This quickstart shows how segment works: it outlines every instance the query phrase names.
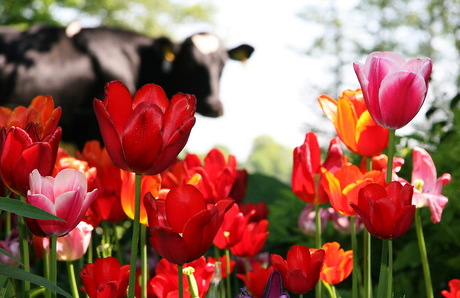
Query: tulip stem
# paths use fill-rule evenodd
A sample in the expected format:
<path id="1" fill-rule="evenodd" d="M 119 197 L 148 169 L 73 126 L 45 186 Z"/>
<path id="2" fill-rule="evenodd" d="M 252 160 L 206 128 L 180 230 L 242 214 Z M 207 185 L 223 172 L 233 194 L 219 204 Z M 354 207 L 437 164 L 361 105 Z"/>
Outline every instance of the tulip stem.
<path id="1" fill-rule="evenodd" d="M 419 249 L 422 262 L 423 271 L 425 283 L 426 293 L 427 298 L 434 298 L 433 293 L 432 284 L 429 265 L 427 254 L 424 237 L 419 209 L 417 207 L 415 215 L 415 226 Z"/>
<path id="2" fill-rule="evenodd" d="M 370 298 L 373 297 L 372 289 L 371 266 L 371 236 L 367 229 L 364 229 L 363 238 L 364 236 L 364 269 L 363 267 L 364 273 L 364 297 Z M 372 171 L 372 158 L 368 157 L 366 158 L 367 164 L 367 170 L 368 172 Z"/>
<path id="3" fill-rule="evenodd" d="M 324 286 L 327 290 L 331 298 L 335 298 L 337 297 L 337 293 L 335 288 L 334 285 L 331 285 L 323 281 L 322 282 Z"/>
<path id="4" fill-rule="evenodd" d="M 358 285 L 359 269 L 358 260 L 356 232 L 356 222 L 352 216 L 351 223 L 351 239 L 353 254 L 353 263 L 352 284 L 352 296 L 353 298 L 357 298 L 358 296 Z"/>
<path id="5" fill-rule="evenodd" d="M 226 287 L 227 297 L 231 297 L 231 284 L 230 277 L 231 279 L 230 272 L 230 251 L 227 247 L 227 249 L 225 249 L 226 261 Z"/>
<path id="6" fill-rule="evenodd" d="M 379 281 L 377 297 L 380 298 L 388 297 L 388 298 L 392 297 L 392 284 L 393 280 L 392 276 L 393 258 L 392 239 L 383 239 L 382 244 L 382 253 L 380 273 L 380 279 Z"/>
<path id="7" fill-rule="evenodd" d="M 183 280 L 182 276 L 183 272 L 183 265 L 178 265 L 178 286 L 179 298 L 183 298 Z"/>
<path id="8" fill-rule="evenodd" d="M 21 260 L 24 266 L 24 271 L 29 272 L 30 272 L 30 265 L 29 246 L 27 233 L 26 224 L 24 217 L 20 216 L 18 216 L 18 226 L 20 242 L 20 246 Z M 30 290 L 30 282 L 28 281 L 23 281 L 23 291 L 27 294 Z M 20 198 L 21 202 L 25 202 L 25 198 L 21 195 Z"/>
<path id="9" fill-rule="evenodd" d="M 140 224 L 140 201 L 141 181 L 142 175 L 136 173 L 135 178 L 135 205 L 133 225 L 133 230 L 131 246 L 130 272 L 129 278 L 128 297 L 133 298 L 135 293 L 136 277 L 136 271 L 137 267 L 136 266 L 138 251 L 139 240 Z"/>
<path id="10" fill-rule="evenodd" d="M 322 245 L 321 220 L 319 204 L 314 204 L 315 216 L 316 238 L 315 236 L 316 246 L 317 249 L 321 249 Z M 316 286 L 316 298 L 321 298 L 322 296 L 322 283 L 318 282 Z"/>
<path id="11" fill-rule="evenodd" d="M 392 181 L 393 165 L 393 160 L 395 152 L 395 130 L 389 129 L 388 132 L 389 132 L 388 139 L 388 146 L 387 157 L 388 157 L 386 173 L 386 183 L 390 183 Z"/>
<path id="12" fill-rule="evenodd" d="M 55 235 L 51 235 L 49 241 L 49 247 L 50 253 L 49 260 L 50 264 L 49 266 L 50 276 L 50 280 L 53 284 L 57 285 L 57 259 L 56 255 L 57 239 L 58 237 Z M 51 297 L 56 297 L 56 293 L 53 291 L 51 291 Z"/>
<path id="13" fill-rule="evenodd" d="M 78 286 L 77 285 L 75 273 L 74 265 L 72 261 L 67 261 L 66 264 L 69 279 L 69 283 L 71 288 L 72 297 L 75 298 L 79 298 Z"/>
<path id="14" fill-rule="evenodd" d="M 142 289 L 141 296 L 142 298 L 146 298 L 147 296 L 147 291 L 148 269 L 147 247 L 146 238 L 147 240 L 146 226 L 142 224 L 140 228 L 140 234 L 141 256 L 141 291 Z"/>

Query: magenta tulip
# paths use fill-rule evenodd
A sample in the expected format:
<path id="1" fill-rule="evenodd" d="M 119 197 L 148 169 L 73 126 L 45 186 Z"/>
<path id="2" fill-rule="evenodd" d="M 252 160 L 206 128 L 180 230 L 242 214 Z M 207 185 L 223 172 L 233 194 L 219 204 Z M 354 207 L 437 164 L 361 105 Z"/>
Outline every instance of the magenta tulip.
<path id="1" fill-rule="evenodd" d="M 87 182 L 85 174 L 80 171 L 72 169 L 64 169 L 57 174 L 55 178 L 50 176 L 42 177 L 37 170 L 33 170 L 29 177 L 30 184 L 30 188 L 27 194 L 26 202 L 59 217 L 66 221 L 48 220 L 37 220 L 27 218 L 27 223 L 32 232 L 37 236 L 43 237 L 48 236 L 64 236 L 77 226 L 80 222 L 88 209 L 97 196 L 97 189 L 87 193 Z"/>
<path id="2" fill-rule="evenodd" d="M 441 194 L 443 186 L 447 184 L 451 181 L 451 174 L 445 173 L 438 178 L 435 165 L 429 153 L 419 147 L 415 147 L 413 150 L 413 159 L 412 182 L 414 186 L 414 193 L 413 202 L 418 208 L 428 206 L 431 212 L 431 219 L 434 224 L 440 222 L 443 210 L 449 199 Z"/>
<path id="3" fill-rule="evenodd" d="M 362 89 L 366 105 L 371 115 L 376 122 L 382 126 L 393 130 L 398 129 L 406 125 L 413 119 L 420 109 L 425 99 L 428 88 L 428 83 L 432 68 L 432 61 L 428 58 L 424 58 L 412 59 L 407 61 L 401 56 L 395 53 L 389 52 L 373 52 L 367 58 L 365 64 L 354 62 L 354 69 Z"/>

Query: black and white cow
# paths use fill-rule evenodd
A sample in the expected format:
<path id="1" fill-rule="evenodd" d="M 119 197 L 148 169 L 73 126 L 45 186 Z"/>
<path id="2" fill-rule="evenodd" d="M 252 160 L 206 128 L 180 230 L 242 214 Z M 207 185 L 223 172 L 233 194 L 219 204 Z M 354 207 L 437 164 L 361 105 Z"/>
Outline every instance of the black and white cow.
<path id="1" fill-rule="evenodd" d="M 197 112 L 205 116 L 216 117 L 223 115 L 223 108 L 219 96 L 219 83 L 223 68 L 228 58 L 244 61 L 250 57 L 254 49 L 250 46 L 244 44 L 230 50 L 225 49 L 220 40 L 212 34 L 204 33 L 194 34 L 178 45 L 167 38 L 153 38 L 129 31 L 110 28 L 78 28 L 73 32 L 72 27 L 62 28 L 43 26 L 34 26 L 23 33 L 10 28 L 0 28 L 0 105 L 12 107 L 19 105 L 27 106 L 36 95 L 52 95 L 56 105 L 62 107 L 63 115 L 59 124 L 63 127 L 63 140 L 76 143 L 79 147 L 90 139 L 99 138 L 99 131 L 92 107 L 93 98 L 103 99 L 103 92 L 105 83 L 112 80 L 121 80 L 133 93 L 146 83 L 156 83 L 164 88 L 169 97 L 178 92 L 191 93 L 197 97 Z"/>

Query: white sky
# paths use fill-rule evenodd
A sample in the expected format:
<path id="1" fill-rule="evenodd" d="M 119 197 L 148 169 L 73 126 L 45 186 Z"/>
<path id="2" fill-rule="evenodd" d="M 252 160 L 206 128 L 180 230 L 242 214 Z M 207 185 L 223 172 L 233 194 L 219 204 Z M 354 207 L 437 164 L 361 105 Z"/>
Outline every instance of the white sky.
<path id="1" fill-rule="evenodd" d="M 223 145 L 229 148 L 239 161 L 245 161 L 252 148 L 253 139 L 262 135 L 268 135 L 274 138 L 278 143 L 292 147 L 299 146 L 303 141 L 308 124 L 326 125 L 331 127 L 332 123 L 322 123 L 321 112 L 316 100 L 319 94 L 313 94 L 307 90 L 307 82 L 319 75 L 324 75 L 327 71 L 320 69 L 321 65 L 310 59 L 303 53 L 312 38 L 312 27 L 295 15 L 299 12 L 303 11 L 307 1 L 282 1 L 232 0 L 234 1 L 219 1 L 216 32 L 230 48 L 244 42 L 256 47 L 253 56 L 244 64 L 230 60 L 224 70 L 221 85 L 221 97 L 225 110 L 224 116 L 214 119 L 198 116 L 186 148 L 191 153 L 205 153 L 216 145 Z"/>

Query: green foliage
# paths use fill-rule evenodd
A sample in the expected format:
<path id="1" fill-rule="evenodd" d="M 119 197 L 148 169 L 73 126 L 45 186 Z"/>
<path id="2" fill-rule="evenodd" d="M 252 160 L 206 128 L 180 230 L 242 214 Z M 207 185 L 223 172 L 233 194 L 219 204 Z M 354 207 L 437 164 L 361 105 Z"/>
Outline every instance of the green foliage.
<path id="1" fill-rule="evenodd" d="M 292 168 L 292 149 L 278 144 L 271 136 L 260 136 L 253 141 L 253 147 L 251 153 L 244 166 L 250 173 L 258 173 L 272 176 L 286 183 L 290 183 L 290 180 Z"/>
<path id="2" fill-rule="evenodd" d="M 167 0 L 134 0 L 130 1 L 116 0 L 85 1 L 79 0 L 4 0 L 0 8 L 0 25 L 12 25 L 24 28 L 37 23 L 56 25 L 66 25 L 73 21 L 88 19 L 97 24 L 134 30 L 143 33 L 154 36 L 165 34 L 170 35 L 178 25 L 200 22 L 212 22 L 212 16 L 216 9 L 210 2 L 186 4 Z M 60 17 L 65 11 L 66 15 L 74 15 L 73 19 L 64 19 Z"/>

